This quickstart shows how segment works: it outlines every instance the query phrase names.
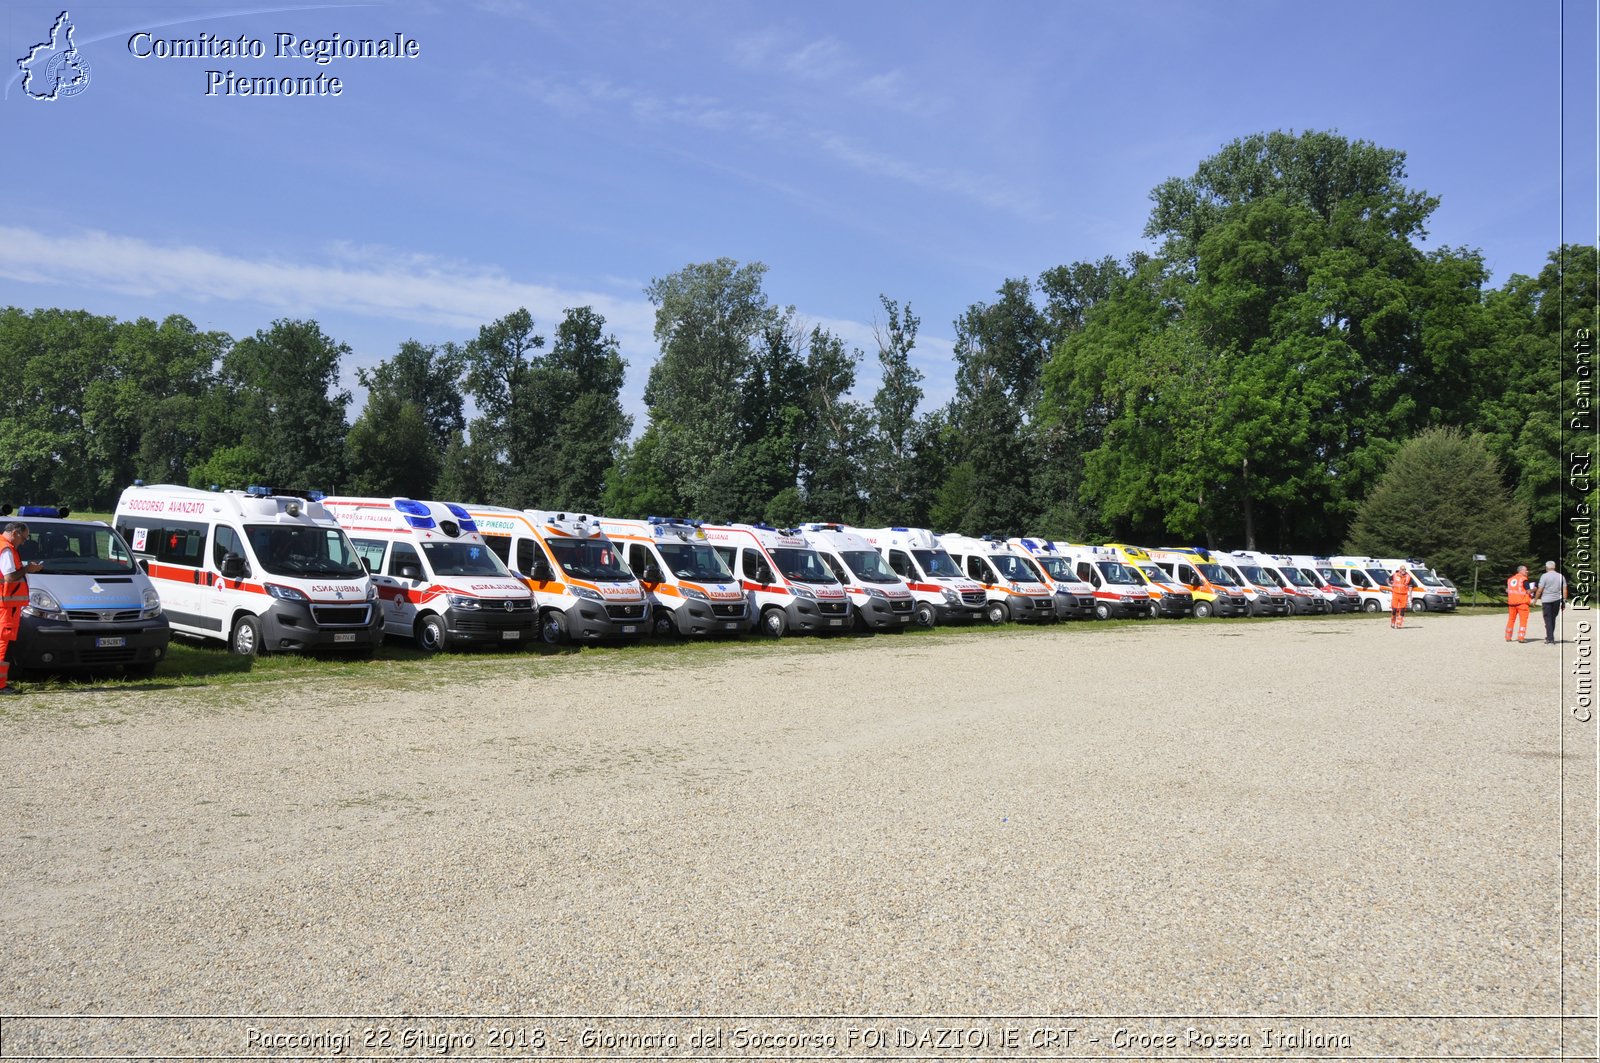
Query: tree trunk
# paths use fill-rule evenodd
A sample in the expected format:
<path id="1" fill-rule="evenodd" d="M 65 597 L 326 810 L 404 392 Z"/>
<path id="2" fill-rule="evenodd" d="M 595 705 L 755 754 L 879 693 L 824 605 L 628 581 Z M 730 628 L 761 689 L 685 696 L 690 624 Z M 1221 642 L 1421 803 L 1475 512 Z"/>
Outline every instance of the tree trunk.
<path id="1" fill-rule="evenodd" d="M 1241 473 L 1244 526 L 1246 544 L 1245 549 L 1253 551 L 1257 549 L 1256 543 L 1253 507 L 1253 502 L 1251 497 L 1249 471 L 1249 460 L 1246 456 L 1243 460 Z"/>

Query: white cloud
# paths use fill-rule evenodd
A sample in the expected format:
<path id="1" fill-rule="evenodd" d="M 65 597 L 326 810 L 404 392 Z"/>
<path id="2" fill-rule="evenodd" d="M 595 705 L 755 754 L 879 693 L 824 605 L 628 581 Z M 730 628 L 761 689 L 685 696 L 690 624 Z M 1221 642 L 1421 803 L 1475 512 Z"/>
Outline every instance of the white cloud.
<path id="1" fill-rule="evenodd" d="M 343 243 L 328 245 L 320 261 L 252 260 L 189 245 L 164 244 L 92 230 L 70 233 L 45 233 L 24 228 L 0 226 L 0 242 L 9 252 L 0 262 L 0 278 L 19 282 L 67 285 L 140 296 L 167 296 L 185 300 L 254 303 L 288 314 L 344 313 L 472 330 L 519 307 L 527 307 L 539 321 L 558 321 L 566 308 L 589 304 L 606 318 L 608 327 L 635 354 L 652 349 L 653 308 L 644 300 L 518 281 L 498 271 L 418 253 Z"/>

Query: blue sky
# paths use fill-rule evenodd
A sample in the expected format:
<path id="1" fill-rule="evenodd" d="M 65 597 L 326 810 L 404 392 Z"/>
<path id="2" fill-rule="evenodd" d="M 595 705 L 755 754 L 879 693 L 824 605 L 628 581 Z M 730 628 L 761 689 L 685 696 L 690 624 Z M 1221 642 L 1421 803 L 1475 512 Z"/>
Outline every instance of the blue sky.
<path id="1" fill-rule="evenodd" d="M 768 264 L 767 295 L 864 350 L 858 393 L 876 385 L 872 330 L 880 293 L 910 304 L 923 320 L 918 357 L 930 406 L 950 396 L 952 319 L 1013 276 L 1150 247 L 1142 235 L 1151 189 L 1243 134 L 1274 129 L 1328 129 L 1407 152 L 1410 184 L 1442 198 L 1427 244 L 1481 248 L 1499 285 L 1513 272 L 1536 273 L 1558 242 L 1596 239 L 1596 5 L 1562 2 L 1272 3 L 1073 2 L 683 3 L 505 1 L 304 7 L 105 3 L 67 7 L 90 81 L 77 95 L 37 101 L 24 92 L 17 60 L 46 38 L 63 5 L 12 0 L 0 15 L 6 59 L 0 114 L 10 163 L 0 177 L 0 305 L 75 307 L 125 318 L 177 314 L 242 337 L 282 316 L 313 317 L 354 351 L 345 371 L 389 357 L 403 340 L 468 340 L 480 325 L 526 305 L 549 336 L 565 307 L 589 304 L 605 315 L 630 364 L 626 401 L 643 427 L 640 393 L 656 351 L 644 285 L 687 264 L 724 256 Z M 303 38 L 414 39 L 417 58 L 276 58 L 277 33 Z M 339 77 L 341 96 L 207 96 L 209 69 L 250 77 Z M 195 38 L 260 39 L 265 58 L 139 57 L 151 41 Z"/>

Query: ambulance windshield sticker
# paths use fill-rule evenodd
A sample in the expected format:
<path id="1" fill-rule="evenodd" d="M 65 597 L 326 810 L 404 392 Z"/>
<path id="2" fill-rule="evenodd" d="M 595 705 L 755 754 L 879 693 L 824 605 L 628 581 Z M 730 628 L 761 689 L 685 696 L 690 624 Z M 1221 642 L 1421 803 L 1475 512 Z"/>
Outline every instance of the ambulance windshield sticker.
<path id="1" fill-rule="evenodd" d="M 31 47 L 27 53 L 16 61 L 22 73 L 21 88 L 26 95 L 36 100 L 49 102 L 77 95 L 87 88 L 90 81 L 90 67 L 73 42 L 75 27 L 68 11 L 63 10 L 52 25 L 48 39 Z"/>
<path id="2" fill-rule="evenodd" d="M 135 528 L 132 546 L 133 551 L 138 552 L 146 552 L 146 546 L 148 529 L 144 528 Z"/>

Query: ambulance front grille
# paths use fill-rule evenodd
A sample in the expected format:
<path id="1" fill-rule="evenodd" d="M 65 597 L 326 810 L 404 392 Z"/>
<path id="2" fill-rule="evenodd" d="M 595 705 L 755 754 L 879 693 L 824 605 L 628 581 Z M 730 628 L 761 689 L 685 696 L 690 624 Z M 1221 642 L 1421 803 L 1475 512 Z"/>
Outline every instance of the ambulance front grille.
<path id="1" fill-rule="evenodd" d="M 331 627 L 344 626 L 365 626 L 370 620 L 370 608 L 366 605 L 358 606 L 312 606 L 313 618 L 319 626 Z"/>

